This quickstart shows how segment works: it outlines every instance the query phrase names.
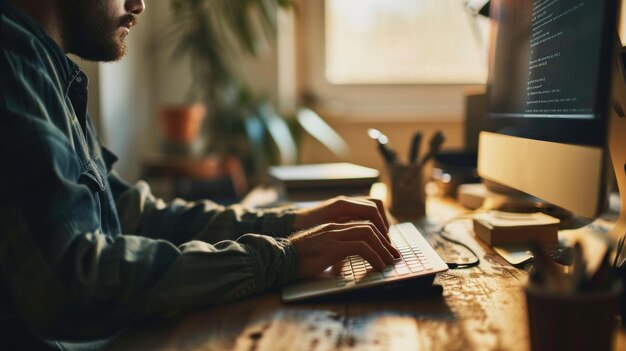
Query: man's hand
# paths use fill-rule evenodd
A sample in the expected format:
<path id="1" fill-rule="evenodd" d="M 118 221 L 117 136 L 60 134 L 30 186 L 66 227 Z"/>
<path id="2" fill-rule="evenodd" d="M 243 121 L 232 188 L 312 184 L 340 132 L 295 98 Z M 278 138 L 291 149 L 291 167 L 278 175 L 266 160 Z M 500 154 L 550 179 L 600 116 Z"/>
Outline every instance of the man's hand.
<path id="1" fill-rule="evenodd" d="M 314 207 L 301 210 L 297 213 L 294 224 L 295 230 L 307 229 L 325 223 L 345 223 L 353 221 L 369 221 L 374 224 L 377 230 L 388 240 L 387 233 L 388 235 L 389 225 L 382 202 L 376 199 L 352 198 L 342 196 L 328 200 Z"/>
<path id="2" fill-rule="evenodd" d="M 394 257 L 399 258 L 400 254 L 385 238 L 375 225 L 368 221 L 359 221 L 361 222 L 323 224 L 295 234 L 289 238 L 298 252 L 300 259 L 300 264 L 298 274 L 299 278 L 305 278 L 315 276 L 328 267 L 351 255 L 359 255 L 369 262 L 375 269 L 381 271 L 387 265 L 394 264 Z"/>

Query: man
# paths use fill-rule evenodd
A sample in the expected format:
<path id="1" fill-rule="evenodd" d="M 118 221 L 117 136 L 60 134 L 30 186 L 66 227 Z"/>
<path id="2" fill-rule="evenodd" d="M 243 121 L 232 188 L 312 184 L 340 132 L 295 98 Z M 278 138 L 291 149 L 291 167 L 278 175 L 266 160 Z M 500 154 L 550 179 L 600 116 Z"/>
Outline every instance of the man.
<path id="1" fill-rule="evenodd" d="M 238 299 L 302 278 L 312 276 L 349 255 L 361 255 L 379 270 L 400 255 L 386 239 L 388 225 L 381 202 L 344 198 L 334 199 L 312 209 L 252 211 L 236 206 L 225 208 L 208 201 L 191 203 L 178 200 L 168 204 L 152 196 L 146 183 L 126 184 L 111 170 L 116 157 L 100 145 L 87 111 L 87 77 L 64 54 L 71 53 L 88 60 L 113 61 L 121 58 L 125 51 L 124 40 L 145 8 L 143 0 L 0 0 L 0 238 L 0 310 L 3 331 L 14 339 L 9 347 L 22 347 L 25 340 L 44 339 L 47 346 L 64 347 L 63 339 L 99 337 L 118 330 L 130 321 L 155 315 Z"/>

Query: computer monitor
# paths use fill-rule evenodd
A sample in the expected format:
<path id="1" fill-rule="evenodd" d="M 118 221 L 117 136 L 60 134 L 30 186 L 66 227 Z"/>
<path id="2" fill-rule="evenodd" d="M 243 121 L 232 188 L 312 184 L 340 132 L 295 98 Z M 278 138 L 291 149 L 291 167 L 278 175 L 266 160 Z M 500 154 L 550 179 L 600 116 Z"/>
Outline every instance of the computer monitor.
<path id="1" fill-rule="evenodd" d="M 490 53 L 488 90 L 488 112 L 485 131 L 481 132 L 479 144 L 478 171 L 482 178 L 516 189 L 584 217 L 592 218 L 597 216 L 605 203 L 605 179 L 611 163 L 608 156 L 609 124 L 611 117 L 612 86 L 618 38 L 616 32 L 620 2 L 613 0 L 492 0 L 490 12 L 493 29 Z"/>

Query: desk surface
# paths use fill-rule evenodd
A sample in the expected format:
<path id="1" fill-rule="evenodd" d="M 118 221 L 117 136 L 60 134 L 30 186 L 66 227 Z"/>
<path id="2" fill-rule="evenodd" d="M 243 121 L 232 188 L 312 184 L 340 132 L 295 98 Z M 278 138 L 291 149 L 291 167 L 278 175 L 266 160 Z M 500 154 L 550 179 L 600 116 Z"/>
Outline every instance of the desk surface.
<path id="1" fill-rule="evenodd" d="M 469 221 L 460 221 L 448 227 L 454 236 L 471 246 L 481 256 L 481 263 L 478 267 L 462 270 L 452 270 L 438 275 L 434 283 L 443 286 L 442 296 L 400 297 L 392 295 L 383 300 L 375 299 L 296 304 L 282 304 L 279 291 L 270 292 L 238 302 L 206 309 L 135 327 L 111 345 L 110 349 L 117 350 L 349 350 L 403 350 L 407 348 L 429 350 L 529 350 L 525 300 L 522 289 L 527 279 L 527 272 L 512 267 L 486 246 L 476 241 L 471 233 Z M 430 199 L 427 206 L 428 220 L 416 224 L 427 230 L 462 211 L 455 203 L 441 199 Z M 435 236 L 426 237 L 444 259 L 455 260 L 460 256 L 468 257 L 467 253 Z M 626 332 L 620 331 L 617 336 L 616 349 L 626 349 Z"/>

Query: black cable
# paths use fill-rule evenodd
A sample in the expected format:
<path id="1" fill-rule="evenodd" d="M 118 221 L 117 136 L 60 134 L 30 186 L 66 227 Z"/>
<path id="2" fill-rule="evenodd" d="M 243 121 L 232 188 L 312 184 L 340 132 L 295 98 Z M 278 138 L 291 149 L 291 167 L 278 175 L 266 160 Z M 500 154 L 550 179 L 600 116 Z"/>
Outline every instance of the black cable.
<path id="1" fill-rule="evenodd" d="M 468 245 L 461 242 L 448 236 L 449 233 L 446 231 L 446 227 L 450 224 L 456 221 L 463 219 L 471 218 L 471 216 L 477 212 L 464 212 L 444 222 L 441 226 L 437 234 L 443 239 L 449 242 L 464 248 L 472 254 L 475 258 L 475 260 L 470 262 L 446 262 L 446 263 L 450 269 L 465 269 L 474 267 L 480 265 L 480 259 L 478 254 L 471 248 Z"/>

